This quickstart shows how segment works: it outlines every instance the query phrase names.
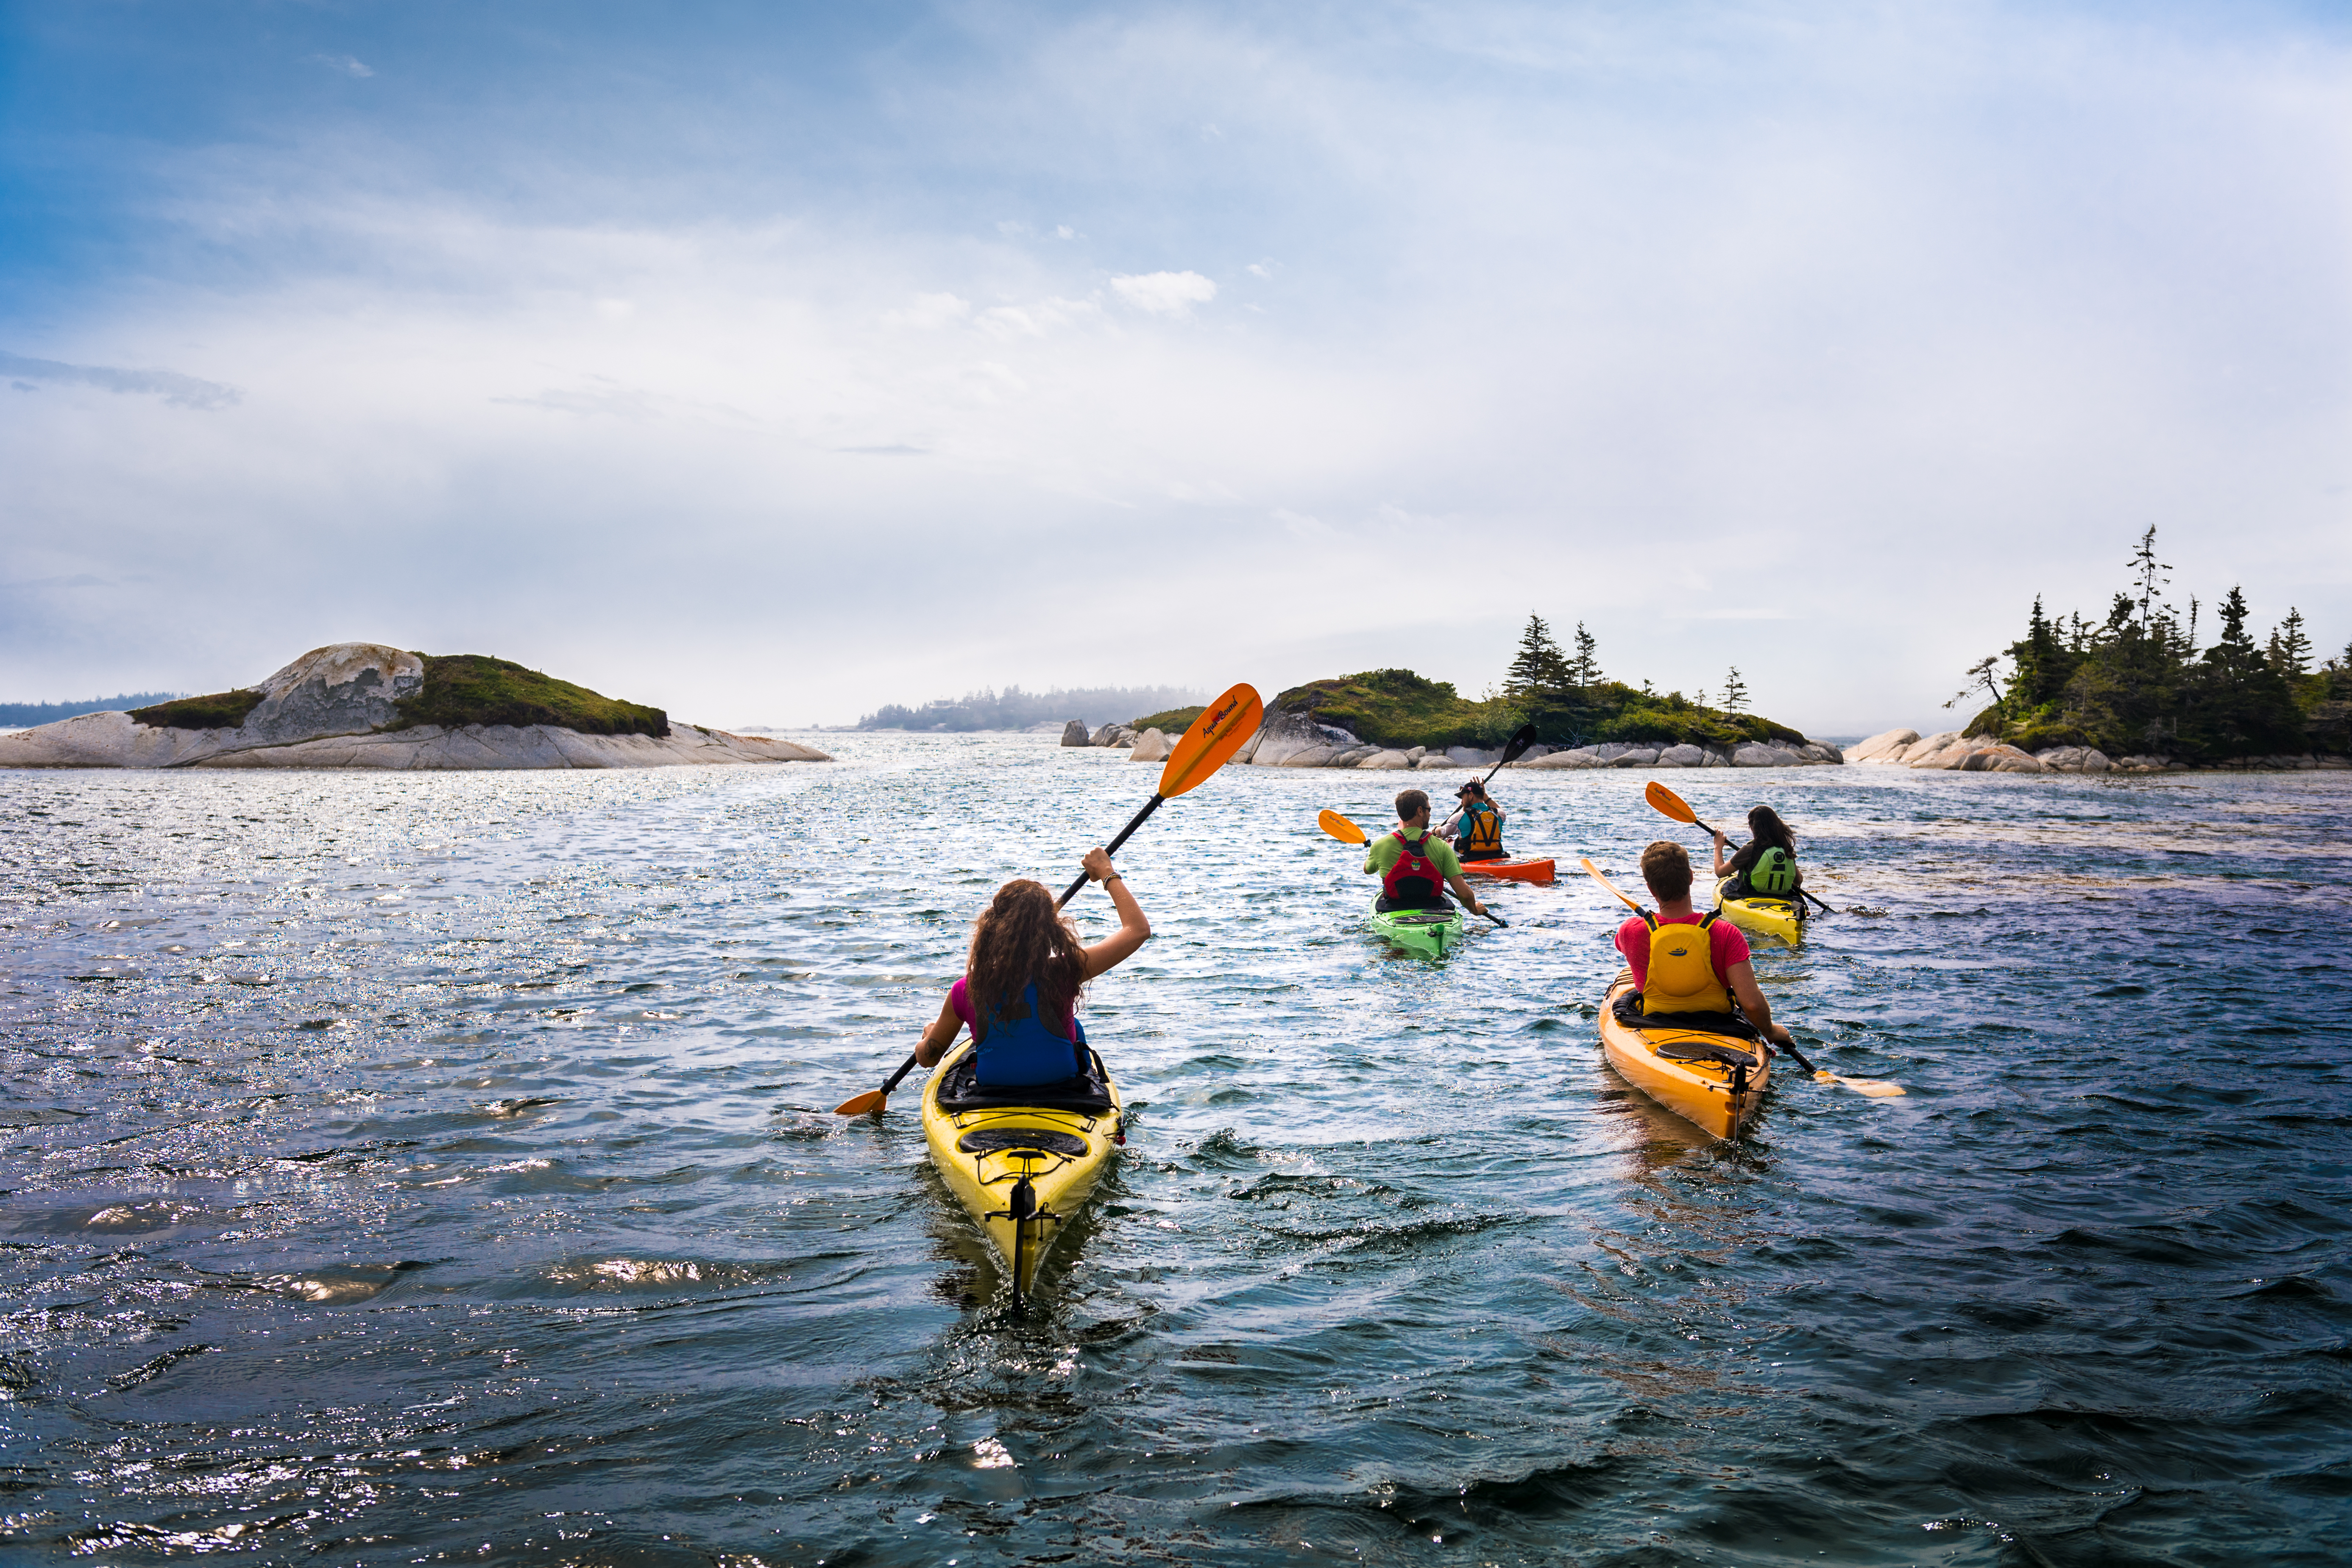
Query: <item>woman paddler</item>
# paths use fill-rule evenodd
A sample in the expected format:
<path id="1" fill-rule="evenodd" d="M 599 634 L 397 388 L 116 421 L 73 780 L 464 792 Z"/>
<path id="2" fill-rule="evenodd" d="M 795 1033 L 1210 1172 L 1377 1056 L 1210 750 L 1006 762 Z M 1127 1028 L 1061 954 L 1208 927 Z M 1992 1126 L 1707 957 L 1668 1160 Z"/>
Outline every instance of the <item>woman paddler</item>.
<path id="1" fill-rule="evenodd" d="M 1727 898 L 1759 896 L 1790 900 L 1801 883 L 1801 872 L 1796 862 L 1796 842 L 1792 832 L 1770 807 L 1759 805 L 1747 815 L 1752 839 L 1727 860 L 1727 837 L 1719 830 L 1714 832 L 1714 876 L 1734 878 L 1732 885 L 1723 890 Z"/>
<path id="2" fill-rule="evenodd" d="M 1132 955 L 1150 935 L 1150 924 L 1104 848 L 1095 847 L 1081 862 L 1091 879 L 1106 884 L 1121 921 L 1118 931 L 1093 945 L 1084 945 L 1044 884 L 1025 879 L 1004 883 L 975 923 L 965 976 L 953 984 L 937 1018 L 924 1030 L 914 1055 L 921 1067 L 934 1067 L 968 1026 L 975 1039 L 977 1082 L 987 1087 L 1018 1087 L 1059 1082 L 1085 1072 L 1084 1037 L 1075 1018 L 1075 1004 L 1083 984 Z"/>

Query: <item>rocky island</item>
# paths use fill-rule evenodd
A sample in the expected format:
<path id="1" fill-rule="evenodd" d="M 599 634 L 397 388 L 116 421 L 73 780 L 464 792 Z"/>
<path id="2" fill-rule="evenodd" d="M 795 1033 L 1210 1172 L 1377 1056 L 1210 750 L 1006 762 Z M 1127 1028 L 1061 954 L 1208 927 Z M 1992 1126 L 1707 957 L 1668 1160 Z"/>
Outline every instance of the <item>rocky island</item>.
<path id="1" fill-rule="evenodd" d="M 1236 764 L 1290 768 L 1433 769 L 1494 765 L 1509 736 L 1529 724 L 1540 738 L 1507 766 L 1520 769 L 1834 766 L 1845 760 L 1839 751 L 1769 719 L 1602 678 L 1590 663 L 1589 637 L 1581 669 L 1548 647 L 1548 630 L 1534 620 L 1513 680 L 1501 694 L 1476 700 L 1461 698 L 1452 685 L 1403 669 L 1376 670 L 1317 680 L 1283 691 L 1269 702 L 1262 727 L 1233 757 Z M 1090 731 L 1072 720 L 1061 738 L 1064 746 L 1130 747 L 1133 761 L 1160 761 L 1201 709 L 1185 707 Z"/>
<path id="2" fill-rule="evenodd" d="M 250 688 L 121 711 L 89 713 L 0 737 L 0 767 L 506 769 L 598 768 L 830 761 L 828 754 L 797 743 L 674 722 L 661 710 L 614 700 L 505 660 L 478 655 L 428 656 L 378 644 L 343 643 L 313 649 Z"/>

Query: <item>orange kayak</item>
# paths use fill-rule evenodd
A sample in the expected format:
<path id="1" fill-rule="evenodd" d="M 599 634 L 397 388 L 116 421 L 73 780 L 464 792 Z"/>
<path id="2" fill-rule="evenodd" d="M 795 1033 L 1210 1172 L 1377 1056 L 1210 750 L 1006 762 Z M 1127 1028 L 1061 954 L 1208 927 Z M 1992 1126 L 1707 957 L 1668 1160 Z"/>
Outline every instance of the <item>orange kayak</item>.
<path id="1" fill-rule="evenodd" d="M 1551 858 L 1529 859 L 1510 859 L 1462 863 L 1462 869 L 1466 876 L 1482 876 L 1549 885 L 1554 881 L 1555 860 Z"/>

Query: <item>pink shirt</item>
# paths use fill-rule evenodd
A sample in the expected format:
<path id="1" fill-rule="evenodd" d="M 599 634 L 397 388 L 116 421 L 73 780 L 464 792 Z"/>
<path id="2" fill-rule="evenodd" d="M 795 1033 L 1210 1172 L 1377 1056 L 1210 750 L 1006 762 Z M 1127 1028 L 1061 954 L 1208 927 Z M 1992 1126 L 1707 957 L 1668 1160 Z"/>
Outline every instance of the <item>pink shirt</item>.
<path id="1" fill-rule="evenodd" d="M 969 980 L 966 976 L 956 981 L 950 989 L 950 1002 L 966 1029 L 972 1030 L 977 1040 L 974 1012 L 969 994 Z M 1040 1020 L 1048 1029 L 1066 1039 L 1076 1038 L 1074 1006 L 1066 1006 L 1058 1018 L 1048 1017 Z M 1742 954 L 1744 958 L 1746 951 L 1743 944 Z"/>
<path id="2" fill-rule="evenodd" d="M 1707 930 L 1711 940 L 1710 961 L 1717 979 L 1728 986 L 1728 970 L 1732 965 L 1751 961 L 1750 950 L 1742 932 L 1727 919 L 1719 919 Z M 1621 924 L 1614 940 L 1615 946 L 1630 965 L 1637 990 L 1645 985 L 1651 935 L 1649 926 L 1639 917 L 1630 917 Z M 1660 920 L 1660 924 L 1697 923 L 1698 915 Z"/>

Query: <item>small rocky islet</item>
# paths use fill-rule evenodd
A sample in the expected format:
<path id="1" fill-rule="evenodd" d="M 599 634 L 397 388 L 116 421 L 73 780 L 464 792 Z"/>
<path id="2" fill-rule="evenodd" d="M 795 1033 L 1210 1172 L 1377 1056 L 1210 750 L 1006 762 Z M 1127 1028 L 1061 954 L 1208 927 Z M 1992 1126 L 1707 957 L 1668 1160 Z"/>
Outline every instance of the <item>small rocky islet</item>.
<path id="1" fill-rule="evenodd" d="M 1770 738 L 1723 742 L 1620 740 L 1577 745 L 1533 744 L 1506 767 L 1516 770 L 1741 768 L 1853 765 L 1899 766 L 1924 771 L 2020 773 L 2127 774 L 2195 771 L 2352 771 L 2352 759 L 2324 752 L 2248 756 L 2191 763 L 2167 755 L 2133 753 L 2112 758 L 2092 745 L 2056 745 L 2030 752 L 1992 735 L 1956 730 L 1926 735 L 1906 727 L 1889 730 L 1843 748 L 1803 737 L 1768 721 L 1756 721 Z M 1234 763 L 1259 766 L 1400 770 L 1494 766 L 1502 751 L 1464 744 L 1397 746 L 1367 740 L 1317 709 L 1313 686 L 1284 692 L 1270 708 L 1260 730 L 1234 754 Z M 1196 710 L 1180 710 L 1123 724 L 1106 724 L 1090 730 L 1080 719 L 1068 721 L 1060 739 L 1065 747 L 1129 747 L 1131 761 L 1163 761 Z M 1376 715 L 1374 722 L 1394 733 L 1397 715 Z M 1317 686 L 1366 681 L 1360 675 Z M 1718 724 L 1726 716 L 1713 710 L 1700 710 Z"/>
<path id="2" fill-rule="evenodd" d="M 314 648 L 252 687 L 134 710 L 82 714 L 0 737 L 0 768 L 351 768 L 425 771 L 639 767 L 831 761 L 826 753 L 796 742 L 733 733 L 673 721 L 661 710 L 615 700 L 505 660 L 479 655 L 429 656 L 381 644 L 352 642 Z"/>

